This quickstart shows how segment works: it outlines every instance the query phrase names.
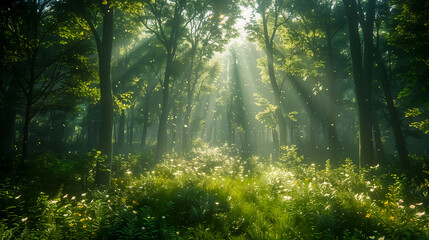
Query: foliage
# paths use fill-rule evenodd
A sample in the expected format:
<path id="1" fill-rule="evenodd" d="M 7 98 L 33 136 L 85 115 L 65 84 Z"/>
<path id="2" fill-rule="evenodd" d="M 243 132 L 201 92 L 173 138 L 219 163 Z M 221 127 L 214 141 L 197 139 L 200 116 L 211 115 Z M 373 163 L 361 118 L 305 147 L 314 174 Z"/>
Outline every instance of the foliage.
<path id="1" fill-rule="evenodd" d="M 412 63 L 400 72 L 400 76 L 407 84 L 398 95 L 398 99 L 407 100 L 406 104 L 410 104 L 405 117 L 412 117 L 412 121 L 408 124 L 413 128 L 416 128 L 426 134 L 429 134 L 429 123 L 428 112 L 429 100 L 427 92 L 428 88 L 427 78 L 428 74 L 429 56 L 426 50 L 428 44 L 428 38 L 427 27 L 429 23 L 428 12 L 428 3 L 423 1 L 411 1 L 407 0 L 401 1 L 393 0 L 389 2 L 393 16 L 392 23 L 393 30 L 389 32 L 388 37 L 390 45 L 400 49 L 394 49 L 397 53 L 399 59 L 407 59 L 405 64 Z M 403 64 L 399 60 L 399 64 Z"/>
<path id="2" fill-rule="evenodd" d="M 425 29 L 426 29 L 429 22 L 428 13 L 428 2 L 419 2 L 407 0 L 403 1 L 392 0 L 391 3 L 393 10 L 398 12 L 395 18 L 398 24 L 396 26 L 394 31 L 390 34 L 390 41 L 394 44 L 399 46 L 409 52 L 415 54 L 419 61 L 421 61 L 427 65 L 429 64 L 427 51 L 424 50 L 428 48 L 428 35 Z"/>
<path id="3" fill-rule="evenodd" d="M 120 96 L 114 96 L 114 100 L 115 106 L 120 113 L 121 113 L 125 110 L 130 108 L 133 94 L 133 92 L 128 92 L 124 93 L 118 95 Z"/>
<path id="4" fill-rule="evenodd" d="M 414 109 L 408 109 L 405 113 L 405 117 L 413 119 L 414 121 L 410 123 L 410 126 L 416 128 L 426 134 L 429 134 L 429 119 L 421 119 L 421 114 L 422 116 L 423 112 L 421 109 L 417 108 L 412 108 Z M 418 118 L 420 118 L 419 120 L 415 120 Z"/>
<path id="5" fill-rule="evenodd" d="M 276 129 L 277 124 L 277 120 L 275 116 L 276 109 L 279 107 L 270 103 L 267 99 L 263 98 L 260 94 L 255 93 L 254 96 L 256 100 L 255 104 L 258 106 L 263 108 L 264 110 L 256 114 L 255 118 L 260 122 L 272 129 Z"/>
<path id="6" fill-rule="evenodd" d="M 0 198 L 2 226 L 0 232 L 2 239 L 89 239 L 282 239 L 286 238 L 301 239 L 427 239 L 429 233 L 427 212 L 429 203 L 427 199 L 429 186 L 426 182 L 382 171 L 378 166 L 358 171 L 350 159 L 338 168 L 331 168 L 328 161 L 325 167 L 301 164 L 302 157 L 298 156 L 296 146 L 286 147 L 279 166 L 271 165 L 263 159 L 254 158 L 250 170 L 254 174 L 250 176 L 245 171 L 247 163 L 231 154 L 236 153 L 233 149 L 201 147 L 187 156 L 168 155 L 164 161 L 149 169 L 141 168 L 142 155 L 120 155 L 114 161 L 112 186 L 104 190 L 91 190 L 78 194 L 61 194 L 53 197 L 43 193 L 36 194 L 37 198 L 32 200 L 22 193 L 23 188 L 5 180 L 2 184 Z"/>

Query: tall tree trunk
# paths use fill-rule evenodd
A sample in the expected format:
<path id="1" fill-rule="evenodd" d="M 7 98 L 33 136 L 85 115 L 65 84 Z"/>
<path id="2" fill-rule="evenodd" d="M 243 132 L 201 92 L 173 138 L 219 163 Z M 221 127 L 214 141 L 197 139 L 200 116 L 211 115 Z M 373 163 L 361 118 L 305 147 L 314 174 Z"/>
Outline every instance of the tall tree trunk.
<path id="1" fill-rule="evenodd" d="M 121 112 L 119 120 L 118 135 L 118 139 L 116 147 L 117 147 L 118 152 L 122 152 L 125 140 L 125 122 L 126 118 L 125 114 L 125 110 L 121 110 Z"/>
<path id="2" fill-rule="evenodd" d="M 96 125 L 97 120 L 95 119 L 97 116 L 96 112 L 98 106 L 93 104 L 88 104 L 87 115 L 87 151 L 89 151 L 96 148 L 97 136 L 97 135 L 99 131 L 97 131 L 97 123 Z"/>
<path id="3" fill-rule="evenodd" d="M 375 50 L 375 59 L 379 70 L 381 83 L 385 97 L 389 113 L 391 126 L 394 134 L 396 145 L 395 145 L 398 152 L 399 158 L 402 168 L 406 169 L 410 169 L 410 165 L 409 161 L 408 152 L 406 147 L 406 143 L 403 135 L 397 109 L 394 104 L 393 99 L 390 88 L 390 83 L 384 63 L 378 50 Z"/>
<path id="4" fill-rule="evenodd" d="M 189 152 L 190 148 L 190 142 L 192 142 L 192 140 L 190 138 L 189 132 L 190 126 L 189 127 L 190 122 L 190 118 L 192 107 L 191 103 L 186 105 L 184 120 L 183 128 L 182 133 L 182 151 L 185 153 Z"/>
<path id="5" fill-rule="evenodd" d="M 363 84 L 362 88 L 363 96 L 361 99 L 363 107 L 365 117 L 365 128 L 369 128 L 370 130 L 365 129 L 365 133 L 372 130 L 372 89 L 373 67 L 373 56 L 374 52 L 373 45 L 373 36 L 375 13 L 375 0 L 369 0 L 367 4 L 366 19 L 365 23 L 362 24 L 362 28 L 364 44 L 363 69 Z M 367 164 L 374 164 L 373 155 L 372 140 L 372 133 L 369 137 L 371 145 L 371 149 L 368 149 L 369 153 L 367 154 L 369 158 Z"/>
<path id="6" fill-rule="evenodd" d="M 379 163 L 383 163 L 383 165 L 386 161 L 386 159 L 383 145 L 381 137 L 381 133 L 378 122 L 376 117 L 374 115 L 373 122 L 373 126 L 374 138 L 376 149 L 377 159 Z"/>
<path id="7" fill-rule="evenodd" d="M 11 153 L 14 147 L 15 135 L 15 122 L 17 113 L 15 109 L 14 108 L 14 104 L 6 103 L 3 110 L 1 120 L 2 124 L 0 125 L 3 126 L 5 131 L 4 134 L 0 134 L 0 142 L 1 146 L 0 151 L 3 153 L 7 153 L 7 154 Z"/>
<path id="8" fill-rule="evenodd" d="M 173 118 L 171 122 L 170 128 L 171 136 L 171 142 L 170 153 L 177 151 L 177 131 L 178 119 L 179 119 L 177 114 L 178 107 L 180 110 L 180 106 L 173 106 L 172 112 Z"/>
<path id="9" fill-rule="evenodd" d="M 270 82 L 274 95 L 275 104 L 278 106 L 276 113 L 277 120 L 279 127 L 280 145 L 287 145 L 287 138 L 285 118 L 284 119 L 282 108 L 281 95 L 279 87 L 276 78 L 274 69 L 273 52 L 273 46 L 268 33 L 267 19 L 265 17 L 265 11 L 262 17 L 263 23 L 265 44 L 267 59 L 268 70 Z"/>
<path id="10" fill-rule="evenodd" d="M 26 103 L 24 117 L 22 148 L 20 163 L 18 167 L 20 171 L 24 170 L 25 161 L 28 157 L 28 153 L 29 133 L 30 123 L 33 117 L 32 113 L 32 109 L 34 94 L 34 89 L 36 81 L 36 64 L 38 53 L 39 47 L 32 45 L 32 53 L 29 53 L 27 58 L 29 70 L 29 76 L 28 81 L 26 85 L 26 90 L 21 86 L 25 96 Z M 38 39 L 37 29 L 34 36 L 34 39 Z"/>
<path id="11" fill-rule="evenodd" d="M 228 134 L 228 146 L 231 147 L 234 142 L 235 138 L 234 140 L 235 134 L 234 136 L 233 118 L 233 112 L 232 110 L 233 98 L 232 94 L 231 94 L 227 109 L 227 116 Z"/>
<path id="12" fill-rule="evenodd" d="M 332 44 L 332 39 L 330 25 L 328 22 L 326 33 L 328 55 L 327 64 L 327 69 L 329 96 L 328 124 L 328 135 L 329 157 L 332 161 L 338 161 L 338 143 L 336 129 L 336 107 L 337 103 L 336 84 L 336 73 L 334 61 L 334 56 Z"/>
<path id="13" fill-rule="evenodd" d="M 100 139 L 99 140 L 99 149 L 104 157 L 104 161 L 97 161 L 97 170 L 95 180 L 97 184 L 106 185 L 110 185 L 111 172 L 112 148 L 113 117 L 113 96 L 111 82 L 111 59 L 113 36 L 113 8 L 106 4 L 107 5 L 103 5 L 103 31 L 102 38 L 97 47 L 98 48 L 99 64 L 100 92 L 101 96 L 100 100 L 101 110 Z"/>
<path id="14" fill-rule="evenodd" d="M 346 12 L 348 23 L 350 47 L 352 59 L 353 76 L 355 84 L 355 90 L 358 108 L 359 126 L 359 166 L 360 168 L 373 163 L 373 150 L 372 127 L 371 100 L 372 68 L 372 44 L 372 34 L 374 18 L 375 0 L 369 0 L 368 4 L 367 19 L 362 25 L 364 29 L 363 33 L 364 37 L 364 48 L 365 46 L 364 56 L 362 62 L 362 55 L 360 38 L 358 24 L 358 7 L 355 0 L 343 0 Z"/>
<path id="15" fill-rule="evenodd" d="M 186 1 L 175 1 L 174 14 L 172 21 L 172 24 L 169 38 L 168 39 L 164 37 L 164 45 L 166 52 L 166 64 L 164 76 L 164 80 L 162 84 L 162 99 L 161 114 L 159 122 L 157 141 L 157 145 L 155 155 L 155 159 L 158 161 L 162 160 L 163 156 L 166 152 L 168 148 L 167 135 L 167 126 L 169 111 L 169 92 L 170 78 L 172 73 L 173 67 L 173 61 L 177 48 L 177 42 L 179 38 L 182 19 L 182 14 Z"/>
<path id="16" fill-rule="evenodd" d="M 305 109 L 309 118 L 309 141 L 311 152 L 311 154 L 316 154 L 316 146 L 318 142 L 316 137 L 317 123 L 318 123 L 317 118 L 323 124 L 324 120 L 326 117 L 318 111 L 318 109 L 315 103 L 316 101 L 312 95 L 307 88 L 302 85 L 300 80 L 292 76 L 289 76 L 290 82 L 296 91 L 300 93 L 299 96 L 306 105 Z"/>
<path id="17" fill-rule="evenodd" d="M 143 124 L 143 128 L 141 141 L 142 149 L 144 149 L 146 144 L 147 133 L 148 129 L 149 121 L 149 98 L 151 97 L 147 96 L 146 96 L 144 109 Z"/>
<path id="18" fill-rule="evenodd" d="M 0 152 L 4 153 L 6 158 L 13 155 L 12 154 L 14 150 L 15 138 L 15 127 L 17 112 L 16 106 L 18 102 L 19 97 L 18 92 L 18 86 L 11 75 L 9 83 L 9 87 L 3 91 L 5 92 L 3 106 L 1 113 L 0 119 L 1 125 L 4 129 L 4 134 L 0 134 Z M 10 158 L 11 162 L 3 163 L 6 165 L 12 165 L 12 158 Z M 4 160 L 8 160 L 10 159 L 0 158 Z"/>
<path id="19" fill-rule="evenodd" d="M 163 86 L 162 87 L 162 100 L 161 115 L 159 121 L 157 144 L 155 155 L 155 159 L 158 161 L 162 160 L 163 155 L 166 153 L 168 145 L 167 140 L 167 126 L 169 111 L 168 101 L 169 99 L 169 93 L 170 77 L 172 69 L 173 56 L 168 49 L 167 58 L 167 62 L 165 70 Z"/>
<path id="20" fill-rule="evenodd" d="M 310 143 L 311 153 L 309 154 L 315 154 L 316 152 L 317 139 L 316 138 L 316 127 L 317 129 L 316 122 L 316 118 L 314 113 L 309 111 L 309 133 Z"/>
<path id="21" fill-rule="evenodd" d="M 129 118 L 129 122 L 127 132 L 127 144 L 130 146 L 132 146 L 134 138 L 134 107 L 131 107 L 129 110 L 129 115 L 128 113 Z"/>
<path id="22" fill-rule="evenodd" d="M 250 156 L 251 151 L 250 140 L 250 128 L 247 115 L 245 108 L 244 101 L 243 86 L 241 78 L 238 67 L 238 61 L 236 61 L 236 56 L 234 53 L 233 62 L 233 71 L 232 75 L 233 83 L 235 94 L 237 107 L 236 109 L 237 123 L 243 130 L 243 135 L 241 143 L 241 149 L 242 157 L 246 162 L 246 167 L 248 164 L 248 159 Z"/>
<path id="23" fill-rule="evenodd" d="M 288 123 L 289 129 L 288 127 L 290 134 L 290 144 L 295 144 L 295 145 L 297 144 L 296 137 L 296 124 L 292 121 L 289 119 L 288 120 L 289 125 Z"/>
<path id="24" fill-rule="evenodd" d="M 211 138 L 211 142 L 216 145 L 218 144 L 217 133 L 217 116 L 215 115 L 213 123 L 213 129 Z"/>
<path id="25" fill-rule="evenodd" d="M 63 110 L 60 114 L 59 112 L 54 110 L 53 114 L 50 116 L 52 117 L 51 122 L 57 124 L 53 124 L 54 134 L 51 138 L 53 140 L 51 146 L 56 153 L 62 153 L 64 149 L 64 139 L 66 124 L 67 114 Z"/>
<path id="26" fill-rule="evenodd" d="M 4 107 L 1 118 L 1 124 L 4 128 L 4 134 L 0 134 L 0 151 L 3 155 L 0 160 L 5 162 L 0 162 L 0 169 L 7 171 L 12 167 L 14 157 L 12 159 L 15 140 L 15 125 L 16 117 L 17 113 L 14 107 L 14 103 L 7 102 Z"/>
<path id="27" fill-rule="evenodd" d="M 277 162 L 279 160 L 280 154 L 280 149 L 279 138 L 278 133 L 276 129 L 272 129 L 273 146 L 272 161 L 273 162 Z"/>
<path id="28" fill-rule="evenodd" d="M 185 153 L 189 152 L 190 148 L 189 143 L 193 141 L 190 139 L 189 132 L 190 126 L 189 128 L 191 114 L 192 110 L 193 90 L 191 82 L 194 62 L 196 51 L 196 46 L 193 45 L 191 51 L 191 61 L 189 65 L 187 76 L 186 86 L 187 100 L 185 113 L 184 120 L 184 126 L 182 132 L 182 151 Z"/>
<path id="29" fill-rule="evenodd" d="M 32 68 L 30 76 L 28 93 L 27 91 L 26 96 L 26 105 L 24 119 L 23 132 L 22 149 L 20 162 L 19 167 L 20 170 L 24 170 L 24 162 L 27 158 L 28 154 L 29 130 L 31 119 L 32 119 L 31 114 L 31 110 L 33 98 L 34 82 L 35 82 L 34 75 L 34 69 Z"/>

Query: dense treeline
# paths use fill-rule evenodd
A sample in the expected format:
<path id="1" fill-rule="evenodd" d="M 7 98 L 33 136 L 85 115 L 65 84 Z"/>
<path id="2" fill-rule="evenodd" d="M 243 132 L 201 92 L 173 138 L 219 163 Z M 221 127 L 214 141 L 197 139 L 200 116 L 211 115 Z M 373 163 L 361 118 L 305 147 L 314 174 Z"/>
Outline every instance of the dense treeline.
<path id="1" fill-rule="evenodd" d="M 425 1 L 396 0 L 128 0 L 15 0 L 0 4 L 0 116 L 2 129 L 0 165 L 2 182 L 1 199 L 2 237 L 50 237 L 33 232 L 40 228 L 53 232 L 53 238 L 101 238 L 226 238 L 279 239 L 287 236 L 293 238 L 366 238 L 371 237 L 424 238 L 428 236 L 427 219 L 429 128 L 429 58 L 428 54 L 429 6 Z M 88 232 L 77 233 L 70 229 L 80 219 L 66 218 L 70 214 L 84 215 L 81 219 L 98 219 Z M 308 196 L 308 201 L 326 202 L 327 208 L 322 211 L 322 205 L 303 211 L 305 198 L 299 198 L 299 194 Z M 221 188 L 252 192 L 231 201 Z M 82 202 L 93 200 L 98 204 L 82 205 L 69 198 L 89 191 L 90 198 L 77 199 Z M 265 175 L 282 174 L 283 187 L 267 181 Z M 188 195 L 195 203 L 183 208 L 170 206 L 169 202 L 186 205 L 180 194 Z M 195 167 L 193 174 L 209 176 L 214 180 L 180 175 Z M 184 222 L 165 221 L 159 217 L 174 214 Z M 124 193 L 119 191 L 134 184 L 143 189 Z M 346 214 L 339 228 L 334 228 L 337 214 Z M 215 172 L 223 163 L 231 172 Z M 388 221 L 392 221 L 400 232 L 390 231 Z M 293 186 L 308 186 L 305 195 Z M 315 185 L 330 185 L 327 194 Z M 238 212 L 231 206 L 242 202 L 244 206 Z M 273 202 L 273 208 L 263 205 L 263 201 Z M 321 216 L 331 219 L 325 227 Z M 357 206 L 358 202 L 372 204 L 367 207 Z M 313 226 L 302 223 L 307 216 Z M 350 181 L 342 183 L 337 173 Z M 259 206 L 257 211 L 250 211 L 251 205 Z M 88 207 L 88 212 L 81 212 L 80 206 Z M 224 217 L 231 225 L 221 225 Z M 77 208 L 68 213 L 65 206 Z M 100 213 L 108 207 L 113 213 Z M 346 195 L 348 183 L 352 195 Z M 184 230 L 188 235 L 173 234 Z M 253 224 L 260 230 L 249 230 Z"/>

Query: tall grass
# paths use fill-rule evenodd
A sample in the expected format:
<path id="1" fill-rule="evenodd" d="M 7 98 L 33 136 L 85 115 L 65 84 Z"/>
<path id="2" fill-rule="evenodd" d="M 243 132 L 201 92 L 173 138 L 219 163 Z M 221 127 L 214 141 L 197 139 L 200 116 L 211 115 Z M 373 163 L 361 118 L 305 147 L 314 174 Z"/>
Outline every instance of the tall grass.
<path id="1" fill-rule="evenodd" d="M 340 166 L 332 169 L 328 161 L 325 166 L 302 164 L 295 147 L 289 146 L 279 163 L 271 164 L 265 159 L 253 158 L 244 160 L 232 155 L 230 150 L 225 148 L 201 148 L 186 156 L 170 155 L 162 162 L 151 168 L 147 158 L 132 155 L 116 157 L 111 188 L 102 190 L 96 189 L 77 194 L 63 193 L 52 198 L 43 193 L 38 193 L 35 201 L 26 202 L 20 187 L 10 182 L 4 182 L 1 189 L 0 201 L 2 209 L 0 233 L 1 239 L 384 239 L 429 239 L 428 196 L 429 182 L 390 173 L 377 167 L 358 171 L 350 159 Z M 80 173 L 85 176 L 90 174 Z"/>

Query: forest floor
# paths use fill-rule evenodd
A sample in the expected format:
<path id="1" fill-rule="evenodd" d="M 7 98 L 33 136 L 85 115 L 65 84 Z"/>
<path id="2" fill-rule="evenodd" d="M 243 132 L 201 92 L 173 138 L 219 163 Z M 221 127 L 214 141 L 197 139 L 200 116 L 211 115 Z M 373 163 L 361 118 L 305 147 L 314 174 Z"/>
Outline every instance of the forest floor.
<path id="1" fill-rule="evenodd" d="M 97 158 L 96 153 L 80 158 L 76 156 L 61 160 L 51 155 L 42 156 L 46 168 L 32 181 L 18 183 L 12 178 L 6 178 L 1 185 L 0 199 L 1 215 L 0 239 L 429 239 L 429 223 L 428 172 L 423 172 L 411 178 L 377 166 L 359 171 L 349 159 L 340 166 L 332 169 L 328 161 L 324 166 L 301 163 L 302 158 L 291 148 L 276 165 L 256 157 L 244 161 L 227 148 L 199 148 L 187 156 L 168 156 L 164 162 L 151 167 L 146 163 L 151 156 L 139 155 L 117 155 L 113 164 L 112 185 L 103 189 L 90 187 L 93 176 L 92 165 L 83 164 L 84 160 Z M 57 190 L 52 193 L 40 193 L 40 186 L 42 182 L 56 184 Z M 83 184 L 87 190 L 81 191 Z"/>

